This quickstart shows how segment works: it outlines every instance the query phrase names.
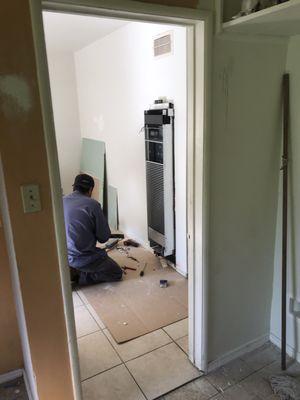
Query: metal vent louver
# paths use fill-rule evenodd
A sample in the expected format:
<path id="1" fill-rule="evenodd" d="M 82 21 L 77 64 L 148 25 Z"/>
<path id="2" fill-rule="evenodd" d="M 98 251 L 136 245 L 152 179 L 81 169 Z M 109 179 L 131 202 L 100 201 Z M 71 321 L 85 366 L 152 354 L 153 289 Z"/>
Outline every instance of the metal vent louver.
<path id="1" fill-rule="evenodd" d="M 164 176 L 163 165 L 152 163 L 147 163 L 146 172 L 147 185 L 148 189 L 147 193 L 148 209 L 148 225 L 153 229 L 162 234 L 166 233 L 165 232 L 164 227 Z"/>
<path id="2" fill-rule="evenodd" d="M 167 54 L 171 54 L 172 50 L 172 37 L 171 33 L 167 33 L 169 34 L 164 34 L 154 39 L 154 57 L 156 57 Z"/>

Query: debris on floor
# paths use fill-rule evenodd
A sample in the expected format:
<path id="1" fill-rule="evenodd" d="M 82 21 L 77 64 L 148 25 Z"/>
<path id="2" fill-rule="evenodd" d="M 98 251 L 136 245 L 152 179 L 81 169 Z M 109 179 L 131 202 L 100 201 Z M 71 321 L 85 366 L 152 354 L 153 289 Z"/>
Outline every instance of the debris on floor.
<path id="1" fill-rule="evenodd" d="M 1 384 L 0 387 L 0 399 L 3 400 L 28 400 L 27 392 L 26 391 L 26 387 L 23 378 L 17 378 L 17 379 L 7 382 Z"/>
<path id="2" fill-rule="evenodd" d="M 158 257 L 160 262 L 160 263 L 162 267 L 163 268 L 167 268 L 169 266 L 167 261 L 164 257 L 160 256 Z"/>
<path id="3" fill-rule="evenodd" d="M 140 245 L 140 244 L 132 239 L 127 239 L 123 242 L 124 244 L 124 246 L 126 246 L 139 247 Z"/>
<path id="4" fill-rule="evenodd" d="M 120 240 L 121 239 L 111 239 L 106 243 L 105 248 L 108 252 L 109 251 L 116 247 Z"/>
<path id="5" fill-rule="evenodd" d="M 140 274 L 139 273 L 140 277 L 143 277 L 144 276 L 147 265 L 147 264 L 145 261 L 141 267 Z"/>
<path id="6" fill-rule="evenodd" d="M 166 288 L 168 285 L 168 281 L 166 280 L 160 280 L 160 287 L 162 288 Z"/>
<path id="7" fill-rule="evenodd" d="M 300 382 L 296 379 L 290 376 L 286 375 L 275 375 L 270 378 L 270 383 L 273 390 L 275 394 L 279 395 L 280 399 L 283 400 L 299 400 L 300 398 Z"/>

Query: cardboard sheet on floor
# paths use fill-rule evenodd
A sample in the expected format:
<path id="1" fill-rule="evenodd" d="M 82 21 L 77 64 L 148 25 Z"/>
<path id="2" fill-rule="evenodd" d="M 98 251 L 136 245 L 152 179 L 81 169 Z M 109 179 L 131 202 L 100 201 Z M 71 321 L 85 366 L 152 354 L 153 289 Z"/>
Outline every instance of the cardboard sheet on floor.
<path id="1" fill-rule="evenodd" d="M 102 320 L 114 338 L 118 343 L 122 343 L 173 323 L 185 318 L 188 316 L 188 280 L 171 268 L 162 268 L 158 260 L 151 252 L 141 248 L 132 248 L 129 254 L 141 261 L 140 264 L 128 258 L 117 250 L 110 251 L 109 255 L 117 261 L 120 266 L 127 266 L 137 268 L 137 271 L 127 270 L 122 282 L 104 283 L 93 286 L 82 288 L 83 293 L 92 307 Z M 170 282 L 167 288 L 160 288 L 159 283 L 160 279 L 166 279 Z M 138 276 L 144 261 L 148 263 L 143 277 Z"/>
<path id="2" fill-rule="evenodd" d="M 92 176 L 98 180 L 98 186 L 94 188 L 94 196 L 103 206 L 104 186 L 105 160 L 105 143 L 101 141 L 87 138 L 82 138 L 81 163 L 81 172 L 86 173 Z"/>

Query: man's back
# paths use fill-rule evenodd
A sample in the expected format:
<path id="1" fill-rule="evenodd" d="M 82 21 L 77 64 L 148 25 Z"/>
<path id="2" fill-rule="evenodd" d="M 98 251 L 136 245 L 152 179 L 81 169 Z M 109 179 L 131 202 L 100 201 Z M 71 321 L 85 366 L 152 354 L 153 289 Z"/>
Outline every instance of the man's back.
<path id="1" fill-rule="evenodd" d="M 66 229 L 68 253 L 68 258 L 70 266 L 77 268 L 86 266 L 96 261 L 106 257 L 106 252 L 96 247 L 97 241 L 104 243 L 109 239 L 111 233 L 105 217 L 104 216 L 100 204 L 93 199 L 75 190 L 72 194 L 68 195 L 63 198 L 65 223 Z"/>

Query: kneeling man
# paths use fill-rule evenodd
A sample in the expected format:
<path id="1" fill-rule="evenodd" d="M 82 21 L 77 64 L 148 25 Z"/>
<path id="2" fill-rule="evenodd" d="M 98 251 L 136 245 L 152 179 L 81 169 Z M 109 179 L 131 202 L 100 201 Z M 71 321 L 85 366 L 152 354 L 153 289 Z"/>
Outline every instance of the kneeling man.
<path id="1" fill-rule="evenodd" d="M 65 223 L 66 229 L 69 267 L 71 267 L 71 274 L 80 285 L 85 285 L 103 282 L 108 282 L 117 281 L 122 279 L 122 270 L 118 264 L 108 256 L 105 250 L 96 247 L 96 242 L 104 243 L 110 238 L 111 232 L 99 202 L 91 198 L 92 193 L 94 186 L 94 180 L 91 176 L 84 174 L 76 176 L 73 188 L 73 193 L 63 197 Z"/>

